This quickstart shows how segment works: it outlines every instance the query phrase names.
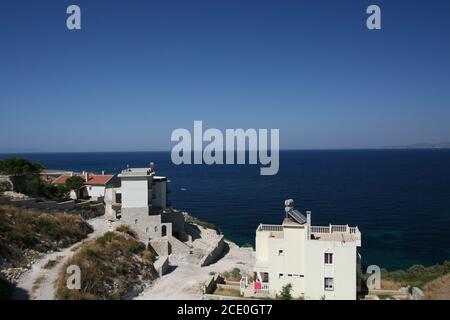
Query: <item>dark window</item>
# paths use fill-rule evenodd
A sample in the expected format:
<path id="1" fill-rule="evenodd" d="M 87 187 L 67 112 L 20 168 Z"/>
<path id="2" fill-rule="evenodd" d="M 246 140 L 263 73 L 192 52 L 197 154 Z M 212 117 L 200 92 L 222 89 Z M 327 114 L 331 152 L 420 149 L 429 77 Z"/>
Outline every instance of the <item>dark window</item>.
<path id="1" fill-rule="evenodd" d="M 324 260 L 325 264 L 333 264 L 333 254 L 331 253 L 325 253 L 324 258 Z"/>
<path id="2" fill-rule="evenodd" d="M 325 290 L 329 291 L 333 291 L 334 289 L 334 279 L 332 278 L 325 278 L 325 282 L 324 280 L 325 286 Z"/>

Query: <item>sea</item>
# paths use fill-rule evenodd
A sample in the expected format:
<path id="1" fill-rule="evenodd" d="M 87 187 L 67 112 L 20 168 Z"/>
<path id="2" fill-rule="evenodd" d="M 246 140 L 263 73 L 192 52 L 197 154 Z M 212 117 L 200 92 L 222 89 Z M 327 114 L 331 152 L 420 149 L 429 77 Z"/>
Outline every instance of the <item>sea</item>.
<path id="1" fill-rule="evenodd" d="M 362 233 L 362 246 L 360 250 L 364 267 L 373 264 L 389 270 L 405 269 L 415 264 L 430 265 L 450 260 L 450 149 L 404 150 L 393 149 L 389 150 L 309 150 L 280 152 L 280 168 L 278 174 L 273 176 L 260 176 L 260 165 L 173 165 L 169 152 L 57 153 L 34 153 L 17 155 L 40 163 L 49 169 L 117 173 L 127 167 L 146 167 L 154 161 L 157 174 L 167 176 L 171 182 L 170 200 L 173 206 L 218 226 L 227 238 L 241 245 L 247 243 L 254 244 L 255 230 L 260 223 L 280 224 L 285 216 L 284 203 L 285 199 L 294 199 L 296 208 L 303 212 L 311 209 L 313 225 L 344 224 L 358 226 Z M 0 159 L 11 155 L 0 154 Z"/>

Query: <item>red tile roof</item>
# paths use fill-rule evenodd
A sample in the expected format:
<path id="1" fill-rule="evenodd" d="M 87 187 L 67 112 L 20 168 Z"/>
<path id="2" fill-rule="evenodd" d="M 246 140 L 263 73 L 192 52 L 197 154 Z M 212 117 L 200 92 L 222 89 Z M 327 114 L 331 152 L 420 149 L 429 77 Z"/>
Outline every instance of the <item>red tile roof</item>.
<path id="1" fill-rule="evenodd" d="M 113 175 L 101 175 L 89 174 L 89 178 L 87 182 L 85 180 L 85 185 L 106 185 L 106 184 L 109 180 L 113 178 Z M 72 176 L 69 175 L 61 175 L 52 182 L 55 184 L 65 184 L 66 180 Z M 81 174 L 76 174 L 84 179 L 85 179 L 85 176 Z"/>

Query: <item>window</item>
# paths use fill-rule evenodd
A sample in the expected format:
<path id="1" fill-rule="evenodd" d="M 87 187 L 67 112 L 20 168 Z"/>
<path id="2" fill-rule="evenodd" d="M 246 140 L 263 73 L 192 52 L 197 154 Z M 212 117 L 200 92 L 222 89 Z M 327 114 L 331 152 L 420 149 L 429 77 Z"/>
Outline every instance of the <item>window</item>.
<path id="1" fill-rule="evenodd" d="M 279 249 L 278 252 L 278 256 L 283 256 L 284 254 L 284 250 L 283 249 Z"/>
<path id="2" fill-rule="evenodd" d="M 329 291 L 333 291 L 334 289 L 334 279 L 332 278 L 325 278 L 325 290 Z"/>
<path id="3" fill-rule="evenodd" d="M 278 273 L 279 279 L 284 279 L 285 277 L 283 273 L 279 273 L 279 275 Z"/>
<path id="4" fill-rule="evenodd" d="M 325 263 L 326 264 L 333 264 L 333 254 L 331 253 L 325 253 L 324 257 Z"/>

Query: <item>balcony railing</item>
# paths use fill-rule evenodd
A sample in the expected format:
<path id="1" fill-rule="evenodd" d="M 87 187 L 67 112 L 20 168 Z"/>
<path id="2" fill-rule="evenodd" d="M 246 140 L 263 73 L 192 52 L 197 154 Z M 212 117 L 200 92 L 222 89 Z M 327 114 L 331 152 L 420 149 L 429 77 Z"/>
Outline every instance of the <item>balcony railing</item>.
<path id="1" fill-rule="evenodd" d="M 260 224 L 258 227 L 257 231 L 283 231 L 283 226 L 281 225 L 274 225 L 264 224 Z"/>
<path id="2" fill-rule="evenodd" d="M 361 240 L 361 233 L 358 228 L 359 227 L 351 227 L 347 225 L 331 225 L 331 224 L 328 226 L 311 226 L 310 229 L 310 233 L 313 234 L 338 234 L 342 233 L 343 234 L 347 234 L 351 235 L 352 239 L 357 240 Z"/>

